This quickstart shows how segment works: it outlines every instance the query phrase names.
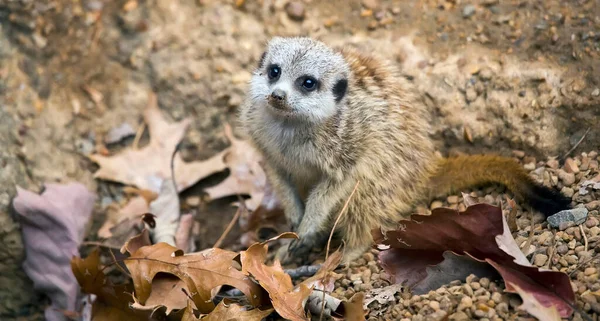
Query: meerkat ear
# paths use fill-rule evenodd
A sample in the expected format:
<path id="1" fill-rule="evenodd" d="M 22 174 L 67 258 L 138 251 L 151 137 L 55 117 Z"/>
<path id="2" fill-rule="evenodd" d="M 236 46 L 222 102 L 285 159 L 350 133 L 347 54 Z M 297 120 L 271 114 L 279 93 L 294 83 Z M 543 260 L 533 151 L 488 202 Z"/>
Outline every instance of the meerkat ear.
<path id="1" fill-rule="evenodd" d="M 338 102 L 345 96 L 347 90 L 348 84 L 348 83 L 347 79 L 339 79 L 334 86 L 332 91 L 335 98 L 335 101 Z"/>
<path id="2" fill-rule="evenodd" d="M 267 51 L 263 52 L 258 62 L 258 68 L 261 68 L 263 66 L 264 62 L 267 52 L 265 52 Z"/>

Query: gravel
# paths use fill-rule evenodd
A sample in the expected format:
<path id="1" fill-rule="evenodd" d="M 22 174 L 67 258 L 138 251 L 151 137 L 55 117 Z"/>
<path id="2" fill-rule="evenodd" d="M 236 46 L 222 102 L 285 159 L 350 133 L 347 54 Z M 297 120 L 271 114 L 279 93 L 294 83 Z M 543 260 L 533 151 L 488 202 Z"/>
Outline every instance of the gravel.
<path id="1" fill-rule="evenodd" d="M 597 267 L 600 263 L 600 236 L 599 213 L 595 200 L 600 197 L 600 190 L 591 190 L 585 195 L 581 195 L 577 192 L 581 183 L 592 179 L 599 180 L 598 168 L 581 170 L 583 159 L 598 160 L 597 153 L 582 153 L 560 168 L 553 158 L 545 162 L 537 162 L 522 155 L 519 159 L 526 160 L 535 165 L 530 173 L 534 179 L 544 182 L 544 178 L 557 184 L 559 189 L 572 191 L 571 195 L 575 209 L 558 213 L 550 219 L 553 223 L 545 222 L 543 216 L 526 211 L 517 204 L 517 218 L 519 229 L 513 232 L 513 236 L 533 265 L 541 268 L 565 272 L 571 277 L 573 288 L 576 294 L 576 311 L 571 320 L 583 320 L 580 313 L 584 313 L 595 321 L 600 316 L 600 299 L 591 292 L 600 291 L 599 272 Z M 518 295 L 505 293 L 503 281 L 480 278 L 472 275 L 463 280 L 457 280 L 436 290 L 423 295 L 413 295 L 407 290 L 392 291 L 396 295 L 380 302 L 371 299 L 368 305 L 369 313 L 366 320 L 402 320 L 406 321 L 445 320 L 532 320 L 532 316 L 517 308 L 522 302 Z M 378 250 L 372 250 L 348 267 L 337 272 L 345 276 L 337 280 L 333 296 L 342 299 L 348 299 L 356 292 L 374 290 L 377 294 L 390 285 L 385 273 L 376 260 Z M 480 202 L 488 201 L 496 205 L 505 189 L 497 187 L 490 187 L 483 190 L 470 191 L 470 195 L 477 198 Z M 431 202 L 430 208 L 443 206 L 457 208 L 464 203 L 461 195 L 451 195 L 444 199 Z M 573 173 L 575 180 L 558 179 L 563 173 Z M 574 174 L 573 168 L 579 168 L 578 174 Z M 530 247 L 523 248 L 529 241 Z M 521 155 L 517 150 L 513 155 Z M 530 224 L 533 216 L 534 224 Z"/>

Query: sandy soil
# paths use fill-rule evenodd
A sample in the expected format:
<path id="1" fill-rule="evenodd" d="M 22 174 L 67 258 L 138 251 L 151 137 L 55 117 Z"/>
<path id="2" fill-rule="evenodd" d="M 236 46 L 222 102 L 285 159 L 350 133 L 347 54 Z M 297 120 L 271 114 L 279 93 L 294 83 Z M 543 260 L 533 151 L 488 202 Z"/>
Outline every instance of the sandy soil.
<path id="1" fill-rule="evenodd" d="M 575 153 L 600 149 L 600 4 L 596 1 L 521 0 L 301 1 L 292 6 L 281 0 L 266 1 L 154 0 L 140 1 L 0 0 L 0 188 L 0 237 L 5 250 L 0 252 L 0 315 L 2 319 L 27 316 L 40 310 L 40 297 L 31 291 L 5 291 L 32 287 L 18 266 L 24 254 L 17 226 L 8 209 L 17 185 L 34 190 L 45 182 L 81 181 L 100 195 L 95 223 L 103 222 L 102 207 L 122 197 L 121 186 L 92 180 L 96 166 L 84 156 L 104 147 L 103 139 L 108 130 L 126 123 L 136 129 L 141 123 L 141 110 L 145 106 L 148 89 L 157 92 L 160 106 L 176 121 L 189 114 L 195 119 L 181 149 L 186 159 L 206 159 L 227 145 L 222 129 L 223 122 L 235 123 L 236 110 L 242 99 L 251 72 L 268 38 L 275 35 L 310 35 L 334 44 L 359 45 L 398 62 L 405 76 L 414 82 L 434 117 L 432 135 L 443 153 L 493 151 L 508 155 L 515 149 L 542 160 L 550 156 L 562 156 L 584 136 Z M 198 216 L 202 229 L 197 241 L 200 247 L 212 245 L 234 213 L 222 203 L 201 210 Z M 215 183 L 216 178 L 198 185 L 183 196 L 197 195 L 202 187 Z M 131 143 L 130 139 L 108 147 L 112 153 Z M 227 215 L 212 216 L 218 210 Z"/>

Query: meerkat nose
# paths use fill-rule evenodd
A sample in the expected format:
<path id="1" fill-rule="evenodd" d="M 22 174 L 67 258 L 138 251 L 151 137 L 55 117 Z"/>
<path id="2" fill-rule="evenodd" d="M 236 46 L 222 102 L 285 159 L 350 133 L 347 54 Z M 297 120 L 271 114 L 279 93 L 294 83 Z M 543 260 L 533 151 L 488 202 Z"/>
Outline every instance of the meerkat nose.
<path id="1" fill-rule="evenodd" d="M 286 92 L 280 89 L 276 89 L 272 92 L 271 97 L 278 100 L 284 100 L 286 97 Z"/>

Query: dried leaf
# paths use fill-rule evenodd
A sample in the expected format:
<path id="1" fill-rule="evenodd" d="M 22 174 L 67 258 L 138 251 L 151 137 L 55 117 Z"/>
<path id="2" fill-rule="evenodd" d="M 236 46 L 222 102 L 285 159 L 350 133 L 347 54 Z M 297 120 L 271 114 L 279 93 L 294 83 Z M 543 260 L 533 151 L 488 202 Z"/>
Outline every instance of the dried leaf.
<path id="1" fill-rule="evenodd" d="M 113 236 L 112 229 L 117 225 L 130 219 L 138 221 L 141 215 L 145 213 L 149 212 L 149 204 L 147 200 L 144 196 L 136 196 L 129 200 L 129 201 L 126 205 L 119 209 L 113 209 L 108 211 L 107 219 L 98 232 L 98 236 L 102 238 L 109 238 Z"/>
<path id="2" fill-rule="evenodd" d="M 175 247 L 175 237 L 179 223 L 180 215 L 180 209 L 178 193 L 171 179 L 167 179 L 163 181 L 158 198 L 150 204 L 150 212 L 155 215 L 156 224 L 155 228 L 151 229 L 150 233 L 152 240 L 156 243 L 164 242 Z"/>
<path id="3" fill-rule="evenodd" d="M 148 145 L 140 149 L 128 149 L 115 156 L 107 157 L 97 154 L 91 155 L 90 159 L 98 164 L 101 168 L 93 175 L 97 178 L 114 181 L 144 189 L 150 190 L 158 193 L 164 180 L 171 178 L 171 157 L 177 145 L 182 138 L 191 121 L 189 118 L 176 123 L 167 123 L 158 107 L 155 94 L 150 94 L 149 104 L 144 113 L 144 118 L 147 124 L 150 135 L 150 141 Z M 223 161 L 223 152 L 205 161 L 185 163 L 179 154 L 175 155 L 174 168 L 178 191 L 182 191 L 195 183 L 199 180 L 212 174 L 223 170 L 227 167 Z"/>
<path id="4" fill-rule="evenodd" d="M 313 288 L 315 290 L 319 290 L 328 292 L 332 292 L 334 289 L 335 281 L 343 276 L 343 275 L 332 272 L 339 266 L 342 258 L 342 252 L 338 250 L 337 251 L 328 256 L 327 260 L 323 263 L 318 271 L 311 277 L 301 282 L 309 288 Z"/>
<path id="5" fill-rule="evenodd" d="M 427 274 L 426 269 L 428 265 L 439 264 L 443 258 L 442 253 L 448 250 L 460 255 L 467 254 L 474 259 L 487 262 L 497 270 L 506 282 L 508 292 L 517 292 L 510 284 L 515 284 L 535 297 L 544 306 L 555 305 L 562 317 L 568 317 L 572 312 L 571 306 L 574 302 L 574 295 L 569 278 L 564 272 L 544 271 L 530 265 L 512 237 L 505 218 L 500 208 L 487 204 L 477 204 L 468 207 L 465 212 L 444 208 L 435 209 L 430 216 L 413 215 L 410 221 L 402 221 L 400 229 L 384 233 L 374 230 L 375 241 L 393 249 L 381 252 L 379 258 L 387 272 L 394 277 L 397 283 L 407 282 L 413 285 L 423 280 Z"/>
<path id="6" fill-rule="evenodd" d="M 217 306 L 213 312 L 200 318 L 196 318 L 192 311 L 191 302 L 188 306 L 182 319 L 182 321 L 195 321 L 199 320 L 208 321 L 220 321 L 224 320 L 231 321 L 261 321 L 273 312 L 273 309 L 261 310 L 256 308 L 250 310 L 246 310 L 241 306 L 237 304 L 226 304 L 222 300 Z"/>
<path id="7" fill-rule="evenodd" d="M 210 313 L 214 308 L 212 300 L 211 289 L 221 285 L 230 285 L 242 291 L 253 305 L 257 305 L 261 301 L 262 290 L 241 272 L 233 267 L 233 259 L 238 255 L 233 252 L 215 248 L 196 253 L 192 253 L 184 255 L 182 251 L 165 243 L 159 243 L 154 245 L 141 247 L 133 252 L 129 258 L 124 261 L 132 276 L 135 290 L 135 296 L 140 305 L 146 305 L 152 293 L 152 282 L 158 273 L 168 273 L 184 281 L 186 290 L 190 295 L 199 311 L 203 313 Z"/>
<path id="8" fill-rule="evenodd" d="M 205 189 L 210 199 L 216 199 L 228 196 L 241 195 L 250 195 L 250 199 L 245 201 L 246 207 L 252 211 L 258 208 L 264 196 L 266 182 L 267 182 L 265 173 L 261 165 L 262 157 L 248 142 L 235 138 L 230 126 L 225 124 L 225 134 L 232 145 L 223 152 L 223 161 L 230 170 L 230 175 L 221 183 L 213 187 Z"/>
<path id="9" fill-rule="evenodd" d="M 264 188 L 264 194 L 260 204 L 255 210 L 251 211 L 246 210 L 241 212 L 242 214 L 239 220 L 239 224 L 243 232 L 249 232 L 242 236 L 243 245 L 247 247 L 259 240 L 256 239 L 246 237 L 245 241 L 243 236 L 247 236 L 259 234 L 259 230 L 264 229 L 271 229 L 279 233 L 289 230 L 289 224 L 285 216 L 281 203 L 277 198 L 270 184 L 267 179 Z"/>
<path id="10" fill-rule="evenodd" d="M 284 233 L 276 237 L 261 243 L 254 244 L 240 254 L 242 266 L 242 272 L 247 275 L 252 275 L 269 294 L 269 297 L 277 313 L 286 319 L 294 321 L 299 320 L 309 320 L 304 310 L 304 306 L 308 297 L 312 291 L 305 284 L 301 283 L 297 289 L 295 289 L 290 276 L 284 272 L 279 261 L 276 260 L 272 266 L 268 266 L 264 264 L 268 249 L 268 243 L 279 238 L 298 238 L 294 233 Z"/>
<path id="11" fill-rule="evenodd" d="M 78 248 L 84 238 L 85 228 L 91 216 L 96 196 L 87 190 L 82 184 L 72 183 L 67 185 L 51 184 L 45 185 L 45 191 L 39 195 L 23 189 L 17 186 L 17 196 L 12 203 L 21 223 L 23 239 L 26 253 L 26 258 L 23 264 L 23 269 L 33 282 L 36 289 L 49 295 L 52 301 L 52 306 L 48 307 L 45 312 L 46 320 L 64 320 L 64 315 L 58 310 L 76 311 L 79 292 L 79 287 L 76 279 L 71 272 L 70 262 L 72 257 L 79 256 Z"/>
<path id="12" fill-rule="evenodd" d="M 112 144 L 117 143 L 124 139 L 124 138 L 132 136 L 136 133 L 132 126 L 125 122 L 117 127 L 115 127 L 108 131 L 104 138 L 104 143 L 108 144 Z"/>
<path id="13" fill-rule="evenodd" d="M 358 292 L 351 297 L 349 301 L 342 301 L 342 310 L 338 309 L 337 313 L 344 316 L 344 320 L 349 321 L 364 321 L 367 313 L 363 307 L 364 300 L 365 296 L 364 292 Z"/>
<path id="14" fill-rule="evenodd" d="M 391 303 L 395 303 L 396 299 L 395 294 L 402 291 L 403 285 L 399 284 L 393 284 L 382 288 L 378 288 L 372 289 L 366 294 L 366 299 L 364 300 L 363 307 L 365 309 L 367 309 L 369 304 L 376 301 L 381 305 L 388 305 Z"/>
<path id="15" fill-rule="evenodd" d="M 542 304 L 538 301 L 534 295 L 527 291 L 522 289 L 514 284 L 510 284 L 521 297 L 523 301 L 522 305 L 517 308 L 527 311 L 530 314 L 534 316 L 539 320 L 546 321 L 560 321 L 561 317 L 557 310 L 555 306 L 551 306 L 547 307 Z M 507 286 L 508 284 L 511 282 L 507 282 Z"/>
<path id="16" fill-rule="evenodd" d="M 175 237 L 176 247 L 180 248 L 185 252 L 191 252 L 195 250 L 192 236 L 192 232 L 194 220 L 193 214 L 183 214 L 180 218 L 179 225 L 176 232 Z"/>
<path id="17" fill-rule="evenodd" d="M 100 264 L 99 250 L 95 249 L 86 259 L 76 258 L 71 259 L 71 266 L 72 272 L 83 291 L 88 294 L 94 294 L 96 298 L 92 306 L 92 321 L 143 321 L 148 320 L 149 312 L 131 310 L 129 304 L 134 302 L 131 295 L 132 289 L 130 285 L 114 285 L 107 279 Z"/>

